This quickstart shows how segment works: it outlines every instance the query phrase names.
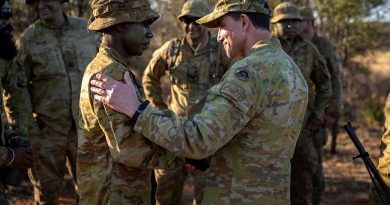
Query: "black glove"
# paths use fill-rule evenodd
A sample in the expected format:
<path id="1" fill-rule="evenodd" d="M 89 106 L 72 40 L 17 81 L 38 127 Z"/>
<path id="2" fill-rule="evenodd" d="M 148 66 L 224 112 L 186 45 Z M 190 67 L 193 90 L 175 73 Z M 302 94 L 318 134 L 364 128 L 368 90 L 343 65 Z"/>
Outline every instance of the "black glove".
<path id="1" fill-rule="evenodd" d="M 210 159 L 208 158 L 203 159 L 199 160 L 190 159 L 186 158 L 185 160 L 187 164 L 189 164 L 193 166 L 197 169 L 203 171 L 207 170 L 210 166 Z"/>

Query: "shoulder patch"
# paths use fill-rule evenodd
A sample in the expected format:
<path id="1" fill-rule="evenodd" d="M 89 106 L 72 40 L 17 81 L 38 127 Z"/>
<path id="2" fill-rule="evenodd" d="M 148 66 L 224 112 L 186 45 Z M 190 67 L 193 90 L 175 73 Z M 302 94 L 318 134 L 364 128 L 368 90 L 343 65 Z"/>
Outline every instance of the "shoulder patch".
<path id="1" fill-rule="evenodd" d="M 250 74 L 247 70 L 242 69 L 238 69 L 235 71 L 235 75 L 240 79 L 244 81 L 249 81 L 247 80 L 251 79 L 251 75 Z"/>

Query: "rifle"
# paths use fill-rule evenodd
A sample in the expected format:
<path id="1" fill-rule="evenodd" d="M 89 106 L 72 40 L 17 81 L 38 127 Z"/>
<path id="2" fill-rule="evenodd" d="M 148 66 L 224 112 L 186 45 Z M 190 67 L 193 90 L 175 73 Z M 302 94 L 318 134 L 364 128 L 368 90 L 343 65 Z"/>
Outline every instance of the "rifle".
<path id="1" fill-rule="evenodd" d="M 389 189 L 384 182 L 378 171 L 372 162 L 370 158 L 368 153 L 364 148 L 360 141 L 356 135 L 352 126 L 350 122 L 343 126 L 357 149 L 359 153 L 360 154 L 354 157 L 353 156 L 353 160 L 360 158 L 362 159 L 366 167 L 371 179 L 378 194 L 383 203 L 387 205 L 390 205 L 390 191 Z M 378 187 L 379 184 L 379 189 Z"/>

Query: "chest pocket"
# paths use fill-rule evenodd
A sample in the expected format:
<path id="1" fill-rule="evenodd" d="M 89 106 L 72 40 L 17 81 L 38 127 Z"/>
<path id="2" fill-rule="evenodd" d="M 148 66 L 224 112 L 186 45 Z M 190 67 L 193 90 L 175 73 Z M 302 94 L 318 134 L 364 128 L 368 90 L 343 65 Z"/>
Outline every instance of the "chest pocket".
<path id="1" fill-rule="evenodd" d="M 63 65 L 63 61 L 60 49 L 57 42 L 53 42 L 49 40 L 46 40 L 41 38 L 36 41 L 30 43 L 30 52 L 33 65 L 32 66 L 33 70 L 32 72 L 35 77 L 45 76 L 62 75 L 66 73 L 65 69 Z"/>

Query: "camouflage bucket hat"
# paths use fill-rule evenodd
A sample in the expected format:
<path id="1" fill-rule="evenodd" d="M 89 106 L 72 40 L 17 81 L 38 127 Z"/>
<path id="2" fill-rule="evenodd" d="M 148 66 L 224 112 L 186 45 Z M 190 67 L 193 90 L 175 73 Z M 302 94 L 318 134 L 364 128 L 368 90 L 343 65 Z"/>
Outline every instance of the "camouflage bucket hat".
<path id="1" fill-rule="evenodd" d="M 308 6 L 303 6 L 305 7 L 301 7 L 299 8 L 300 14 L 300 15 L 302 18 L 302 20 L 314 20 L 313 8 L 312 10 L 312 8 Z"/>
<path id="2" fill-rule="evenodd" d="M 40 0 L 25 0 L 25 4 L 34 4 L 32 3 L 37 2 Z M 61 3 L 64 3 L 70 1 L 68 0 L 60 0 Z"/>
<path id="3" fill-rule="evenodd" d="M 196 22 L 210 28 L 214 28 L 218 26 L 218 20 L 226 14 L 230 12 L 243 12 L 258 13 L 262 13 L 271 16 L 273 12 L 269 9 L 264 7 L 266 3 L 268 5 L 266 0 L 219 0 L 216 5 L 212 13 L 209 14 L 205 16 L 198 20 Z"/>
<path id="4" fill-rule="evenodd" d="M 289 19 L 295 19 L 302 20 L 302 17 L 300 16 L 298 7 L 294 4 L 290 2 L 283 2 L 276 6 L 273 11 L 274 15 L 271 19 L 271 23 L 276 23 L 280 21 L 280 20 Z"/>
<path id="5" fill-rule="evenodd" d="M 150 20 L 154 21 L 158 19 L 160 15 L 150 7 L 148 0 L 93 0 L 91 6 L 93 11 L 88 24 L 88 29 L 94 31 L 99 31 L 106 28 L 122 23 L 128 22 L 132 22 L 136 23 Z"/>
<path id="6" fill-rule="evenodd" d="M 183 6 L 181 12 L 177 17 L 179 19 L 186 16 L 197 17 L 199 18 L 204 16 L 210 13 L 210 9 L 209 8 L 203 1 L 199 0 L 190 0 L 183 4 Z"/>

